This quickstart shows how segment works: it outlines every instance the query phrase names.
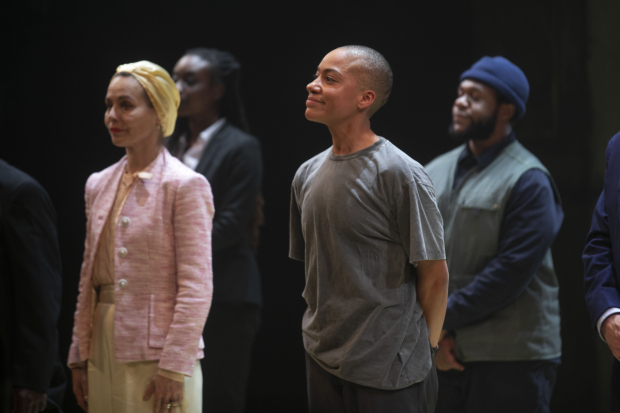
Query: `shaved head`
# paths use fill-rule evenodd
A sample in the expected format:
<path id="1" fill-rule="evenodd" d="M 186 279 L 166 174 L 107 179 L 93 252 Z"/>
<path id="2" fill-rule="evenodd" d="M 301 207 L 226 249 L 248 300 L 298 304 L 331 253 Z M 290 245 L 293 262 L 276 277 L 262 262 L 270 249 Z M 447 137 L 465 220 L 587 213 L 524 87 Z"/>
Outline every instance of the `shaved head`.
<path id="1" fill-rule="evenodd" d="M 350 60 L 350 64 L 349 68 L 355 75 L 358 86 L 363 90 L 371 90 L 375 92 L 375 101 L 369 109 L 368 116 L 369 118 L 380 108 L 386 103 L 391 92 L 393 80 L 393 74 L 390 66 L 385 57 L 375 50 L 365 46 L 352 45 L 341 47 L 338 50 L 344 51 Z"/>

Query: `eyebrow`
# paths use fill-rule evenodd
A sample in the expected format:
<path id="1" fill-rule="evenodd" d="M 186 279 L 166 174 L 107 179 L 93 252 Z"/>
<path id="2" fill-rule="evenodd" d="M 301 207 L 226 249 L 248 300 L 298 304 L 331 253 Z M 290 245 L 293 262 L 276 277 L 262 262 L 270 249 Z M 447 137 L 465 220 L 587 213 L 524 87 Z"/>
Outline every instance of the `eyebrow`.
<path id="1" fill-rule="evenodd" d="M 338 71 L 336 69 L 330 68 L 328 68 L 323 71 L 324 73 L 328 73 L 332 72 L 336 73 L 341 76 L 343 75 Z M 317 67 L 317 71 L 320 72 L 320 68 Z"/>

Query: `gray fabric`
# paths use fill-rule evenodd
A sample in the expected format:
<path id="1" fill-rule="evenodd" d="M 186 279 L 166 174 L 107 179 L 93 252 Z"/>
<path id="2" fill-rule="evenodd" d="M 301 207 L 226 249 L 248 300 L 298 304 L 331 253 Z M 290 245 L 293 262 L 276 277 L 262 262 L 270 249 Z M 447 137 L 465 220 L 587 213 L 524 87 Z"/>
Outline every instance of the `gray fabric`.
<path id="1" fill-rule="evenodd" d="M 304 345 L 308 353 L 325 369 L 336 376 L 358 384 L 381 389 L 399 389 L 423 380 L 432 366 L 428 330 L 416 292 L 416 272 L 413 264 L 420 260 L 445 259 L 442 223 L 429 177 L 421 166 L 382 137 L 378 142 L 358 152 L 342 156 L 333 155 L 331 148 L 309 160 L 299 168 L 292 184 L 289 257 L 305 261 L 306 285 L 303 295 L 308 305 L 302 324 Z"/>
<path id="2" fill-rule="evenodd" d="M 539 169 L 547 175 L 558 198 L 557 190 L 549 173 L 539 160 L 518 142 L 514 142 L 505 148 L 492 163 L 481 171 L 470 173 L 457 188 L 453 189 L 455 170 L 463 146 L 441 156 L 425 167 L 436 188 L 439 207 L 445 221 L 444 226 L 448 268 L 450 276 L 450 293 L 467 286 L 497 254 L 500 229 L 505 206 L 512 189 L 523 173 L 531 169 Z M 548 250 L 540 268 L 525 291 L 515 300 L 487 319 L 456 330 L 457 355 L 463 362 L 480 361 L 505 361 L 551 359 L 561 356 L 560 319 L 558 295 L 559 288 L 550 250 Z"/>

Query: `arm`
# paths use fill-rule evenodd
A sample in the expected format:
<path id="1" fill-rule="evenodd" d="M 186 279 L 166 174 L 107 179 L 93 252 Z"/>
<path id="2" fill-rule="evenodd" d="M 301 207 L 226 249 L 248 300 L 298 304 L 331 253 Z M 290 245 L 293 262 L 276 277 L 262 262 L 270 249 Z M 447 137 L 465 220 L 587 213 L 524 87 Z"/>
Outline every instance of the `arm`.
<path id="1" fill-rule="evenodd" d="M 434 348 L 439 340 L 446 309 L 448 281 L 448 272 L 445 259 L 442 218 L 436 204 L 433 186 L 412 182 L 406 185 L 400 195 L 396 198 L 395 209 L 396 219 L 404 249 L 407 253 L 411 264 L 417 265 L 417 297 L 423 310 L 426 321 L 429 328 L 429 341 Z"/>
<path id="2" fill-rule="evenodd" d="M 41 393 L 46 393 L 51 379 L 58 346 L 57 323 L 60 311 L 61 291 L 61 266 L 55 219 L 55 212 L 46 191 L 33 181 L 26 181 L 17 188 L 8 208 L 1 232 L 2 242 L 6 245 L 9 259 L 10 274 L 12 281 L 14 302 L 15 330 L 11 374 L 14 387 L 29 389 Z"/>
<path id="3" fill-rule="evenodd" d="M 582 257 L 584 264 L 584 283 L 586 303 L 591 319 L 591 324 L 601 332 L 604 319 L 603 315 L 611 309 L 620 307 L 620 298 L 616 278 L 608 220 L 605 205 L 605 191 L 603 191 L 598 200 L 593 214 L 591 228 L 586 239 L 586 244 Z M 607 316 L 612 315 L 608 312 Z"/>
<path id="4" fill-rule="evenodd" d="M 429 327 L 429 340 L 432 347 L 436 347 L 439 341 L 446 311 L 446 306 L 448 294 L 448 270 L 445 260 L 426 260 L 418 262 L 417 271 L 418 276 L 417 281 L 417 288 L 418 298 L 422 307 L 427 324 Z"/>
<path id="5" fill-rule="evenodd" d="M 296 185 L 297 177 L 295 177 L 291 187 L 290 213 L 289 232 L 289 257 L 296 260 L 303 261 L 305 260 L 305 238 L 304 240 L 301 219 L 301 214 L 296 195 Z"/>
<path id="6" fill-rule="evenodd" d="M 249 226 L 255 209 L 256 200 L 260 190 L 262 175 L 262 164 L 260 144 L 253 139 L 237 149 L 225 162 L 228 166 L 220 173 L 225 173 L 227 177 L 224 181 L 222 193 L 219 195 L 218 206 L 213 222 L 213 253 L 216 253 L 238 243 L 247 235 Z"/>
<path id="7" fill-rule="evenodd" d="M 200 339 L 207 316 L 210 308 L 213 288 L 211 258 L 211 235 L 213 211 L 211 188 L 204 177 L 197 175 L 181 183 L 177 190 L 173 211 L 174 243 L 174 253 L 176 257 L 177 291 L 173 320 L 169 329 L 159 363 L 159 368 L 191 376 L 193 372 Z"/>
<path id="8" fill-rule="evenodd" d="M 482 320 L 503 308 L 523 293 L 537 272 L 561 225 L 563 214 L 547 176 L 541 170 L 531 170 L 523 174 L 513 189 L 507 203 L 501 227 L 498 253 L 469 285 L 450 294 L 444 329 L 451 330 Z"/>

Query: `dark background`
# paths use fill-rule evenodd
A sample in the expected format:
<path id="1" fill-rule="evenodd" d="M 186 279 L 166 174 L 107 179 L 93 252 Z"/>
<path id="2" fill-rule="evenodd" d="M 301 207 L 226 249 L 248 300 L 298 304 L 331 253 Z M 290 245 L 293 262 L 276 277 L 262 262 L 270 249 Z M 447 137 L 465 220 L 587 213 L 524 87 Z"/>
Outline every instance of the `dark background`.
<path id="1" fill-rule="evenodd" d="M 620 59 L 616 51 L 620 33 L 615 28 L 620 9 L 612 0 L 527 0 L 511 3 L 488 0 L 388 2 L 196 1 L 157 2 L 132 0 L 103 2 L 38 0 L 24 0 L 2 7 L 0 47 L 0 157 L 35 177 L 48 191 L 56 207 L 63 265 L 64 293 L 59 329 L 61 359 L 66 360 L 71 335 L 85 232 L 84 185 L 89 175 L 116 162 L 125 152 L 113 146 L 103 123 L 104 98 L 108 82 L 119 64 L 145 59 L 158 63 L 169 71 L 187 48 L 205 46 L 231 51 L 242 63 L 242 91 L 252 131 L 262 143 L 265 171 L 263 186 L 266 200 L 266 219 L 259 256 L 265 301 L 263 325 L 256 343 L 247 404 L 247 412 L 302 412 L 306 410 L 304 353 L 299 329 L 305 305 L 301 295 L 304 285 L 303 264 L 287 258 L 290 184 L 298 165 L 332 144 L 326 127 L 304 120 L 306 88 L 323 56 L 340 45 L 359 44 L 375 48 L 387 58 L 394 70 L 394 88 L 389 103 L 372 118 L 372 128 L 422 164 L 455 146 L 446 135 L 459 74 L 484 55 L 503 55 L 522 68 L 530 81 L 531 93 L 526 116 L 516 128 L 518 138 L 550 169 L 562 194 L 566 219 L 553 249 L 561 290 L 563 357 L 552 405 L 554 412 L 588 412 L 605 411 L 611 354 L 590 327 L 583 298 L 581 252 L 595 200 L 602 186 L 604 144 L 620 127 L 617 118 L 619 83 L 613 69 Z M 66 412 L 79 411 L 69 386 L 65 403 Z"/>

